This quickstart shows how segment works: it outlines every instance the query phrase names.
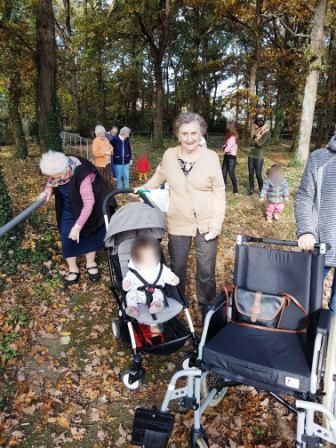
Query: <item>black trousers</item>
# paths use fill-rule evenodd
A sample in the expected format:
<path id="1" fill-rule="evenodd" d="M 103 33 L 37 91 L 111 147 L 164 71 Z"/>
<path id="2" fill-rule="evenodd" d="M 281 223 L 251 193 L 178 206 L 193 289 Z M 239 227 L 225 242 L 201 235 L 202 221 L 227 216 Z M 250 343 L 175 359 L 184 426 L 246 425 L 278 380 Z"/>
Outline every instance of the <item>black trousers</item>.
<path id="1" fill-rule="evenodd" d="M 216 268 L 216 259 L 218 238 L 208 241 L 205 240 L 204 235 L 197 232 L 194 242 L 196 255 L 196 275 L 197 297 L 200 305 L 205 305 L 216 296 L 216 280 L 215 276 Z M 168 247 L 171 260 L 171 267 L 173 271 L 180 279 L 180 289 L 184 294 L 186 283 L 186 276 L 188 256 L 191 246 L 193 237 L 187 236 L 179 236 L 169 234 L 169 238 Z"/>
<path id="2" fill-rule="evenodd" d="M 232 182 L 233 189 L 233 193 L 237 193 L 238 191 L 237 181 L 235 173 L 236 161 L 236 156 L 226 154 L 224 157 L 222 168 L 225 185 L 227 184 L 227 174 L 229 173 L 230 178 Z"/>
<path id="3" fill-rule="evenodd" d="M 248 162 L 249 182 L 249 186 L 250 192 L 254 191 L 254 174 L 256 175 L 257 181 L 258 182 L 259 192 L 262 190 L 263 184 L 262 171 L 263 167 L 264 159 L 259 159 L 251 157 L 248 157 Z"/>

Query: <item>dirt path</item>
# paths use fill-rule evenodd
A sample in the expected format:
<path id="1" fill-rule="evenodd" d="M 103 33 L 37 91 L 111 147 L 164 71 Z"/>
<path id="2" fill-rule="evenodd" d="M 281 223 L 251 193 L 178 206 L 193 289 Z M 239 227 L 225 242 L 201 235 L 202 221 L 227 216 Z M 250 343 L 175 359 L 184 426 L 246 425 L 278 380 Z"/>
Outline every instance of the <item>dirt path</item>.
<path id="1" fill-rule="evenodd" d="M 59 271 L 64 268 L 59 251 L 59 243 L 51 203 L 38 212 L 25 227 L 25 235 L 22 246 L 31 250 L 37 260 L 35 264 L 21 262 L 16 277 L 6 279 L 8 284 L 2 298 L 0 321 L 8 324 L 12 308 L 23 310 L 26 319 L 15 328 L 17 353 L 12 360 L 5 359 L 6 367 L 2 372 L 1 385 L 5 388 L 0 415 L 0 447 L 38 448 L 67 447 L 71 448 L 130 447 L 130 433 L 134 410 L 139 405 L 148 406 L 160 404 L 169 378 L 179 362 L 181 354 L 145 360 L 148 369 L 145 383 L 141 391 L 131 392 L 125 389 L 119 379 L 120 370 L 130 363 L 131 358 L 128 346 L 113 339 L 110 330 L 111 316 L 116 313 L 116 308 L 110 298 L 106 260 L 102 254 L 103 280 L 98 286 L 89 285 L 82 268 L 82 282 L 70 290 L 64 289 Z M 289 447 L 293 445 L 294 420 L 278 404 L 273 402 L 264 394 L 258 395 L 252 388 L 241 387 L 230 390 L 221 405 L 206 412 L 204 421 L 212 448 L 259 447 Z M 263 217 L 262 206 L 256 197 L 246 196 L 247 184 L 246 156 L 241 156 L 238 166 L 238 176 L 242 194 L 233 196 L 229 185 L 227 215 L 218 253 L 218 281 L 229 283 L 232 272 L 235 236 L 239 233 L 287 239 L 294 239 L 293 199 L 287 207 L 279 224 L 267 224 Z M 19 209 L 32 200 L 39 191 L 42 180 L 37 174 L 37 161 L 33 157 L 24 164 L 18 162 L 14 167 L 7 151 L 2 151 L 0 160 L 15 208 Z M 175 429 L 170 448 L 188 448 L 189 430 L 192 424 L 192 414 L 177 412 Z M 199 316 L 195 302 L 194 259 L 191 255 L 187 294 L 192 304 L 191 310 L 195 321 L 199 325 Z M 272 153 L 266 166 L 277 161 L 288 165 L 289 156 L 283 151 Z M 289 167 L 286 172 L 292 188 L 297 185 L 301 173 L 294 167 Z"/>

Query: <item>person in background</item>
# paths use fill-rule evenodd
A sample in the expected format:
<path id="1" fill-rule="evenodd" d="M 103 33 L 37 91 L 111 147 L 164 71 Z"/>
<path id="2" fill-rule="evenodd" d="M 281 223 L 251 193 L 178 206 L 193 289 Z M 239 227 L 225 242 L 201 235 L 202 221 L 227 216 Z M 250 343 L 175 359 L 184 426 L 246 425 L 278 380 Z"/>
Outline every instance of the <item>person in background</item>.
<path id="1" fill-rule="evenodd" d="M 230 122 L 227 125 L 227 126 L 223 148 L 224 154 L 223 167 L 222 165 L 223 174 L 225 185 L 227 184 L 227 174 L 229 174 L 232 184 L 234 194 L 238 193 L 237 179 L 236 178 L 235 171 L 237 155 L 238 145 L 238 135 L 234 123 Z"/>
<path id="2" fill-rule="evenodd" d="M 141 181 L 147 181 L 148 172 L 149 172 L 151 167 L 150 162 L 146 153 L 141 153 L 138 158 L 136 164 L 136 171 L 138 174 L 138 180 Z"/>
<path id="3" fill-rule="evenodd" d="M 249 195 L 254 195 L 254 175 L 255 173 L 258 182 L 259 192 L 261 192 L 263 185 L 262 169 L 263 169 L 265 151 L 268 149 L 268 145 L 271 139 L 271 135 L 269 126 L 265 122 L 265 118 L 261 115 L 257 115 L 252 130 L 251 136 L 253 148 L 251 150 L 248 159 L 249 185 Z"/>
<path id="4" fill-rule="evenodd" d="M 216 283 L 215 274 L 218 237 L 220 235 L 225 213 L 225 187 L 219 158 L 215 151 L 209 150 L 204 151 L 200 145 L 201 140 L 207 128 L 205 120 L 198 114 L 191 112 L 186 112 L 179 115 L 174 124 L 175 133 L 179 142 L 177 146 L 166 150 L 160 163 L 153 176 L 142 188 L 149 189 L 154 189 L 168 181 L 169 187 L 169 207 L 167 211 L 167 218 L 169 238 L 168 250 L 170 254 L 172 271 L 180 278 L 181 291 L 184 292 L 186 281 L 186 273 L 188 257 L 193 239 L 195 247 L 197 263 L 196 271 L 197 291 L 197 297 L 203 313 L 208 302 L 216 296 Z"/>
<path id="5" fill-rule="evenodd" d="M 289 188 L 288 183 L 284 176 L 284 171 L 281 165 L 273 165 L 267 172 L 267 179 L 263 186 L 260 196 L 261 201 L 267 200 L 268 202 L 266 210 L 266 218 L 267 222 L 271 223 L 273 219 L 277 221 L 279 220 L 280 216 L 284 209 L 285 205 L 285 201 L 288 201 L 289 197 Z"/>
<path id="6" fill-rule="evenodd" d="M 111 159 L 113 152 L 113 148 L 110 143 L 108 138 L 106 136 L 106 131 L 104 127 L 98 124 L 95 128 L 95 134 L 96 136 L 93 141 L 92 145 L 93 163 L 101 174 L 105 180 L 109 187 L 112 187 L 112 176 Z"/>
<path id="7" fill-rule="evenodd" d="M 333 136 L 329 142 L 326 148 L 315 150 L 309 157 L 298 190 L 295 203 L 295 213 L 297 229 L 298 244 L 301 249 L 311 251 L 316 243 L 325 243 L 330 245 L 330 249 L 326 252 L 324 273 L 326 277 L 331 269 L 335 270 L 336 264 L 336 210 L 335 206 L 336 200 L 336 136 Z M 331 297 L 329 305 L 330 310 L 336 313 L 336 275 L 334 270 L 331 291 Z"/>
<path id="8" fill-rule="evenodd" d="M 112 138 L 118 135 L 119 131 L 118 127 L 117 126 L 113 126 L 108 134 L 111 138 Z"/>
<path id="9" fill-rule="evenodd" d="M 129 184 L 130 166 L 132 163 L 132 152 L 131 145 L 129 139 L 131 131 L 129 127 L 122 127 L 119 134 L 113 137 L 112 136 L 110 141 L 113 146 L 114 150 L 113 155 L 113 171 L 115 176 L 117 180 L 117 189 L 129 189 Z"/>
<path id="10" fill-rule="evenodd" d="M 109 190 L 106 183 L 95 166 L 86 159 L 80 157 L 68 156 L 60 152 L 48 151 L 42 155 L 40 162 L 41 173 L 49 177 L 46 186 L 40 197 L 48 199 L 55 193 L 55 203 L 57 224 L 60 232 L 62 244 L 62 253 L 68 265 L 69 272 L 65 279 L 65 284 L 69 286 L 78 282 L 80 277 L 79 268 L 77 262 L 78 257 L 84 255 L 86 259 L 86 267 L 89 279 L 93 282 L 97 282 L 101 278 L 95 258 L 96 251 L 104 248 L 105 229 L 102 208 L 102 203 Z"/>

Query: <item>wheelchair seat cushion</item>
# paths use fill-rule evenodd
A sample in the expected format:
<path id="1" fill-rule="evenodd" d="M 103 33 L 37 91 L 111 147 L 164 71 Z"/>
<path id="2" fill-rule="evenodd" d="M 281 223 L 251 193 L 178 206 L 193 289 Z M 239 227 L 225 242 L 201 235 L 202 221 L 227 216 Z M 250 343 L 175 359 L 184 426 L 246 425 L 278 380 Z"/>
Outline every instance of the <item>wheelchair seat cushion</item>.
<path id="1" fill-rule="evenodd" d="M 202 358 L 205 368 L 222 376 L 229 381 L 250 385 L 256 388 L 279 393 L 308 392 L 310 384 L 311 360 L 307 354 L 313 352 L 309 348 L 306 334 L 297 334 L 267 331 L 253 328 L 244 328 L 233 323 L 229 323 L 204 345 Z"/>

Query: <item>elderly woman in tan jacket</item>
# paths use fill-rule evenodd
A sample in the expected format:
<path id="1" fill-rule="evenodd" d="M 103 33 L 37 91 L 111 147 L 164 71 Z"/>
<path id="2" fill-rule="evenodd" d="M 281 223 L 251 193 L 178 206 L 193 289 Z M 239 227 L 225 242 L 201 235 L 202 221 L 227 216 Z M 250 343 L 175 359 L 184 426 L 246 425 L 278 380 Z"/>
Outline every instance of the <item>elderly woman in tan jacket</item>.
<path id="1" fill-rule="evenodd" d="M 169 183 L 169 206 L 167 214 L 169 238 L 169 249 L 173 271 L 180 277 L 182 292 L 185 287 L 187 261 L 193 238 L 195 247 L 197 262 L 197 295 L 200 306 L 205 305 L 216 295 L 215 268 L 218 237 L 221 231 L 225 213 L 225 189 L 222 172 L 218 155 L 213 151 L 204 149 L 199 145 L 203 135 L 206 131 L 207 125 L 200 115 L 190 112 L 179 114 L 175 122 L 175 132 L 179 142 L 178 146 L 167 149 L 159 166 L 153 176 L 143 187 L 150 189 L 155 189 L 165 182 Z"/>

